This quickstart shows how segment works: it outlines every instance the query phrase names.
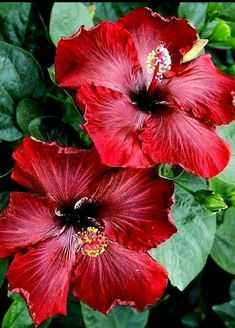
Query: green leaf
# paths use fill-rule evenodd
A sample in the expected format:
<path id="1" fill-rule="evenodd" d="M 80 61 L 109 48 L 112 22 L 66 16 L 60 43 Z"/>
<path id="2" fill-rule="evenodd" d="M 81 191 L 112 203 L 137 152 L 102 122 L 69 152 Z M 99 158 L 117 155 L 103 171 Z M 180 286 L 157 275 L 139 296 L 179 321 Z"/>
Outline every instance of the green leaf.
<path id="1" fill-rule="evenodd" d="M 230 75 L 235 76 L 235 64 L 233 64 L 226 69 L 226 73 L 228 73 Z"/>
<path id="2" fill-rule="evenodd" d="M 9 193 L 7 192 L 0 192 L 0 210 L 1 212 L 8 203 L 9 201 Z"/>
<path id="3" fill-rule="evenodd" d="M 231 284 L 229 290 L 229 291 L 231 298 L 235 300 L 235 279 L 234 279 Z"/>
<path id="4" fill-rule="evenodd" d="M 24 300 L 23 299 L 20 295 L 16 294 L 12 294 L 11 296 L 13 299 L 13 301 L 10 307 L 4 316 L 1 328 L 31 328 L 33 327 L 33 323 Z"/>
<path id="5" fill-rule="evenodd" d="M 213 247 L 211 251 L 211 255 L 215 262 L 221 267 L 228 272 L 235 274 L 235 256 L 234 258 L 235 250 L 235 208 L 230 208 L 225 211 L 223 221 L 217 228 L 214 242 Z"/>
<path id="6" fill-rule="evenodd" d="M 213 242 L 215 233 L 216 223 L 215 215 L 214 215 L 203 210 L 201 206 L 195 202 L 193 196 L 189 193 L 177 187 L 176 192 L 176 202 L 173 208 L 173 217 L 176 223 L 178 230 L 170 239 L 157 248 L 150 251 L 150 255 L 164 266 L 168 272 L 171 283 L 179 289 L 182 290 L 192 281 L 203 268 L 211 249 Z M 202 180 L 198 178 L 198 185 L 196 188 L 194 184 L 189 184 L 190 188 L 196 190 L 202 185 Z"/>
<path id="7" fill-rule="evenodd" d="M 210 2 L 208 3 L 207 14 L 210 19 L 212 19 L 216 17 L 220 14 L 220 3 Z"/>
<path id="8" fill-rule="evenodd" d="M 36 7 L 35 3 L 25 2 L 18 2 L 10 3 L 4 2 L 0 4 L 0 39 L 12 44 L 23 48 L 31 52 L 37 51 L 40 49 L 39 42 L 42 37 L 45 37 L 46 33 L 45 27 L 41 17 L 38 13 Z"/>
<path id="9" fill-rule="evenodd" d="M 47 320 L 42 323 L 39 327 L 40 328 L 48 328 L 50 325 L 52 321 L 52 318 L 51 318 Z"/>
<path id="10" fill-rule="evenodd" d="M 201 319 L 201 314 L 199 313 L 191 313 L 186 315 L 181 319 L 181 323 L 182 322 L 184 326 L 192 328 L 195 328 L 200 327 Z"/>
<path id="11" fill-rule="evenodd" d="M 48 70 L 49 75 L 51 80 L 52 80 L 52 82 L 56 84 L 56 80 L 55 69 L 55 65 L 53 65 L 49 67 Z"/>
<path id="12" fill-rule="evenodd" d="M 201 31 L 200 35 L 202 38 L 206 38 L 206 39 L 210 38 L 210 37 L 218 24 L 220 20 L 219 18 L 216 18 L 211 21 L 210 20 L 206 22 L 206 23 L 203 27 L 202 31 Z"/>
<path id="13" fill-rule="evenodd" d="M 79 126 L 80 124 L 84 122 L 82 115 L 80 113 L 76 107 L 71 97 L 65 95 L 67 94 L 63 93 L 63 97 L 60 97 L 48 94 L 47 97 L 48 106 L 56 107 L 58 112 L 62 112 L 60 117 L 64 122 L 70 124 L 76 131 L 80 132 L 81 130 Z"/>
<path id="14" fill-rule="evenodd" d="M 180 3 L 178 10 L 178 16 L 181 17 L 188 18 L 194 27 L 200 30 L 203 26 L 205 23 L 206 19 L 206 15 L 208 3 L 206 1 L 205 3 L 201 2 L 195 2 L 197 3 L 191 2 L 187 2 L 183 3 L 184 2 Z"/>
<path id="15" fill-rule="evenodd" d="M 208 189 L 208 187 L 207 180 L 203 178 L 194 176 L 194 175 L 189 174 L 185 172 L 177 178 L 176 183 L 179 182 L 181 183 L 192 190 L 192 191 L 196 191 L 202 189 Z"/>
<path id="16" fill-rule="evenodd" d="M 5 41 L 21 47 L 24 43 L 27 31 L 29 18 L 32 4 L 24 2 L 25 3 L 18 2 L 12 3 L 8 3 L 0 3 L 0 35 L 1 39 Z"/>
<path id="17" fill-rule="evenodd" d="M 234 16 L 235 10 L 235 4 L 234 2 L 230 3 L 226 2 L 225 3 L 221 2 L 219 3 L 220 17 L 228 21 L 235 21 L 235 14 Z"/>
<path id="18" fill-rule="evenodd" d="M 83 147 L 84 145 L 83 141 L 80 138 L 78 133 L 72 127 L 55 117 L 40 117 L 42 118 L 37 118 L 30 122 L 29 127 L 29 131 L 32 136 L 39 140 L 50 142 L 57 141 L 60 145 L 79 147 Z"/>
<path id="19" fill-rule="evenodd" d="M 218 178 L 214 178 L 209 181 L 210 188 L 214 191 L 222 196 L 226 203 L 229 207 L 232 206 L 235 208 L 235 185 L 232 185 L 227 183 L 223 181 Z"/>
<path id="20" fill-rule="evenodd" d="M 89 13 L 87 8 L 83 4 L 78 2 L 73 3 L 71 2 L 67 3 L 63 3 L 54 3 L 51 14 L 50 25 L 49 29 L 50 31 L 50 36 L 54 44 L 57 45 L 58 41 L 63 37 L 69 36 L 73 34 L 78 30 L 81 25 L 83 25 L 87 28 L 93 27 L 93 21 Z"/>
<path id="21" fill-rule="evenodd" d="M 29 131 L 28 127 L 30 122 L 34 119 L 39 117 L 43 115 L 42 111 L 39 105 L 36 100 L 30 99 L 23 99 L 19 104 L 16 109 L 16 119 L 19 126 L 24 133 L 24 135 L 28 135 Z"/>
<path id="22" fill-rule="evenodd" d="M 173 180 L 180 176 L 183 172 L 183 170 L 181 168 L 169 165 L 170 164 L 160 164 L 158 168 L 158 175 L 163 178 L 171 180 Z"/>
<path id="23" fill-rule="evenodd" d="M 230 287 L 230 291 L 231 301 L 218 305 L 213 306 L 212 308 L 217 314 L 224 322 L 225 326 L 229 328 L 235 328 L 235 280 L 233 280 Z"/>
<path id="24" fill-rule="evenodd" d="M 85 322 L 86 328 L 145 328 L 148 320 L 149 311 L 147 310 L 142 312 L 138 312 L 130 307 L 125 307 L 117 306 L 111 310 L 111 312 L 107 315 L 105 315 L 93 310 L 86 305 L 81 303 L 83 317 Z"/>
<path id="25" fill-rule="evenodd" d="M 41 70 L 38 64 L 32 56 L 32 55 L 22 49 L 4 42 L 0 41 L 0 140 L 13 141 L 21 138 L 22 134 L 15 125 L 14 121 L 15 113 L 15 109 L 20 101 L 25 98 L 38 98 L 44 93 L 44 83 L 42 79 L 42 75 Z"/>
<path id="26" fill-rule="evenodd" d="M 235 184 L 235 122 L 234 122 L 229 125 L 219 127 L 217 131 L 218 131 L 219 135 L 229 143 L 231 147 L 232 153 L 232 155 L 229 163 L 223 171 L 223 172 L 218 175 L 217 177 L 223 181 L 228 183 L 231 184 Z"/>
<path id="27" fill-rule="evenodd" d="M 89 5 L 87 6 L 93 5 L 95 6 L 95 10 L 94 23 L 97 23 L 104 20 L 109 20 L 114 21 L 131 11 L 139 7 L 144 7 L 148 5 L 148 3 L 146 2 L 85 2 L 84 4 Z"/>
<path id="28" fill-rule="evenodd" d="M 221 20 L 219 20 L 219 21 L 215 27 L 213 32 L 210 37 L 210 41 L 213 42 L 225 41 L 226 40 L 231 36 L 231 30 L 229 26 L 225 21 Z"/>
<path id="29" fill-rule="evenodd" d="M 84 328 L 85 326 L 83 320 L 80 303 L 79 302 L 72 294 L 69 295 L 68 304 L 68 315 L 66 316 L 59 315 L 54 318 L 53 321 L 52 327 L 59 328 Z"/>
<path id="30" fill-rule="evenodd" d="M 5 273 L 7 269 L 8 265 L 8 259 L 2 259 L 4 260 L 0 260 L 0 289 L 4 281 L 5 277 Z"/>
<path id="31" fill-rule="evenodd" d="M 213 306 L 213 309 L 217 314 L 223 321 L 226 327 L 231 328 L 235 328 L 235 301 L 231 301 L 220 305 L 217 305 Z"/>

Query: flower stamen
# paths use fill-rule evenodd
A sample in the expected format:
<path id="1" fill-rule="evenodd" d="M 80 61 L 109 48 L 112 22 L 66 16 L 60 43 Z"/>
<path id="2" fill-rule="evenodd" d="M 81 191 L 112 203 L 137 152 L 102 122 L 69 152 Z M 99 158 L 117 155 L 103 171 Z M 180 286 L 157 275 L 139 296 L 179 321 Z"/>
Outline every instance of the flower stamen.
<path id="1" fill-rule="evenodd" d="M 105 233 L 101 232 L 95 227 L 89 227 L 85 230 L 83 229 L 82 231 L 78 233 L 78 235 L 81 241 L 81 246 L 79 249 L 83 255 L 85 255 L 91 257 L 96 257 L 100 255 L 105 252 L 107 245 L 108 247 L 108 239 Z"/>
<path id="2" fill-rule="evenodd" d="M 171 62 L 171 57 L 167 48 L 162 45 L 164 44 L 159 44 L 156 48 L 150 51 L 147 57 L 146 62 L 146 69 L 149 74 L 151 74 L 155 73 L 155 78 L 158 79 L 162 79 L 164 74 L 165 73 L 171 69 L 171 65 L 172 61 Z"/>

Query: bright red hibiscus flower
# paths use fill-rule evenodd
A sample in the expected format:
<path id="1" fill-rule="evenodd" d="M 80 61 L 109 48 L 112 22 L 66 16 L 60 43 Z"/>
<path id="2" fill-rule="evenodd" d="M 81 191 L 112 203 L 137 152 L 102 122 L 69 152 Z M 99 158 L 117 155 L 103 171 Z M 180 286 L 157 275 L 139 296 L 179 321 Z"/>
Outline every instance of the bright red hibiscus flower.
<path id="1" fill-rule="evenodd" d="M 177 230 L 169 217 L 172 204 L 173 186 L 171 182 L 155 177 L 153 169 L 110 169 L 101 163 L 98 154 L 94 151 L 79 150 L 71 148 L 61 148 L 55 144 L 46 144 L 27 137 L 13 155 L 16 162 L 12 178 L 32 192 L 11 192 L 10 204 L 2 214 L 0 221 L 0 258 L 16 254 L 7 273 L 10 289 L 23 295 L 27 302 L 32 316 L 36 324 L 57 313 L 66 314 L 66 305 L 67 295 L 70 287 L 76 297 L 93 308 L 105 313 L 117 304 L 130 305 L 141 311 L 147 304 L 152 304 L 162 296 L 167 283 L 167 272 L 147 254 L 147 250 L 158 245 L 170 237 Z"/>
<path id="2" fill-rule="evenodd" d="M 183 167 L 187 171 L 208 178 L 218 174 L 228 163 L 230 156 L 229 146 L 216 133 L 216 126 L 230 123 L 235 117 L 235 79 L 222 73 L 215 68 L 209 55 L 203 55 L 188 63 L 183 63 L 183 57 L 193 46 L 197 39 L 196 30 L 191 27 L 186 20 L 173 17 L 166 19 L 146 8 L 135 10 L 115 23 L 103 22 L 88 30 L 83 27 L 71 37 L 62 39 L 58 45 L 56 59 L 56 76 L 58 84 L 75 94 L 77 104 L 84 113 L 85 122 L 83 126 L 93 141 L 101 157 L 102 162 L 111 166 L 146 168 L 158 163 L 166 163 Z"/>

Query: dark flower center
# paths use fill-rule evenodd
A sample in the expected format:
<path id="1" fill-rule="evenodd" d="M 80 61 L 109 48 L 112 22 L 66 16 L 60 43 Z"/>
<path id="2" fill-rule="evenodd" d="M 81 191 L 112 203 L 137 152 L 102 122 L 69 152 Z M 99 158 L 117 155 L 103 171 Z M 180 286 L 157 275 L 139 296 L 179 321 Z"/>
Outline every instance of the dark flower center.
<path id="1" fill-rule="evenodd" d="M 155 112 L 161 106 L 163 106 L 167 104 L 167 102 L 162 100 L 156 91 L 155 91 L 153 95 L 150 95 L 148 91 L 145 88 L 143 89 L 137 93 L 133 94 L 131 98 L 132 104 L 137 106 L 139 109 L 140 110 L 144 112 Z"/>
<path id="2" fill-rule="evenodd" d="M 63 226 L 73 226 L 77 230 L 87 229 L 89 227 L 95 227 L 100 229 L 98 230 L 103 230 L 102 224 L 99 222 L 98 217 L 99 207 L 98 203 L 93 201 L 94 200 L 84 197 L 77 201 L 74 205 L 67 205 L 55 210 L 55 214 L 60 220 Z"/>

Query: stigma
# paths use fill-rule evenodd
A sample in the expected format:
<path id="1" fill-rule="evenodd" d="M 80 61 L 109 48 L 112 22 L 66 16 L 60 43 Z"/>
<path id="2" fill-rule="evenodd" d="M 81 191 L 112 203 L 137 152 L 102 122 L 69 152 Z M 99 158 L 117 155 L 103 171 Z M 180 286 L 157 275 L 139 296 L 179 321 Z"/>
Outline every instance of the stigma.
<path id="1" fill-rule="evenodd" d="M 155 49 L 150 51 L 147 57 L 145 66 L 147 71 L 150 75 L 154 73 L 154 77 L 159 80 L 163 78 L 164 73 L 165 73 L 171 69 L 171 57 L 167 48 L 162 45 L 164 44 L 159 44 Z"/>
<path id="2" fill-rule="evenodd" d="M 83 255 L 91 257 L 96 257 L 104 253 L 108 245 L 108 239 L 105 233 L 99 231 L 99 228 L 89 226 L 86 230 L 83 229 L 80 233 L 79 231 L 78 235 L 80 239 L 80 243 L 81 245 L 79 250 L 80 250 Z"/>

